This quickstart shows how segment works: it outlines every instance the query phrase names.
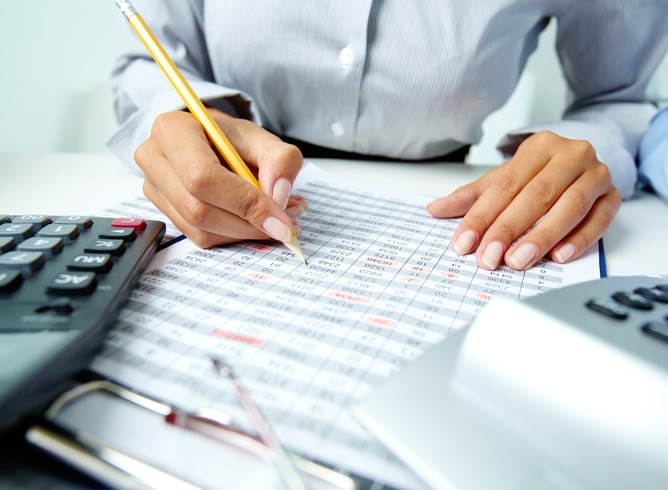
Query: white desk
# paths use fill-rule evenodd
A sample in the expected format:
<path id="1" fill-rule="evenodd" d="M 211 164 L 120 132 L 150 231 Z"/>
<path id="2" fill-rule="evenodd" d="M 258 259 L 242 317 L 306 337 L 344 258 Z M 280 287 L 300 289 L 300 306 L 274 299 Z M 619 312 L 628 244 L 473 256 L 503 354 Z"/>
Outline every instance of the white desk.
<path id="1" fill-rule="evenodd" d="M 37 213 L 70 214 L 92 214 L 141 195 L 142 180 L 139 173 L 117 161 L 113 156 L 104 154 L 70 154 L 24 155 L 0 154 L 0 213 L 12 214 Z M 663 245 L 668 242 L 668 206 L 653 195 L 640 193 L 636 199 L 625 202 L 618 216 L 604 238 L 609 275 L 652 274 L 668 274 L 668 265 L 663 258 Z M 364 162 L 323 161 L 316 162 L 325 170 L 353 179 L 358 179 L 409 192 L 420 192 L 436 196 L 445 194 L 487 171 L 486 167 L 452 164 L 395 164 Z M 9 478 L 18 473 L 9 462 Z M 34 468 L 28 467 L 21 475 L 26 473 L 33 476 Z M 3 470 L 0 466 L 0 487 L 3 482 Z"/>
<path id="2" fill-rule="evenodd" d="M 141 194 L 142 179 L 137 171 L 128 167 L 109 154 L 0 154 L 0 213 L 94 214 L 117 203 L 129 200 Z M 624 202 L 618 215 L 604 238 L 608 275 L 657 274 L 668 275 L 668 262 L 664 259 L 665 247 L 668 242 L 668 206 L 654 195 L 639 192 L 636 198 Z M 375 185 L 390 187 L 413 193 L 422 193 L 437 196 L 443 195 L 482 174 L 488 168 L 480 166 L 451 164 L 393 164 L 374 162 L 319 160 L 317 164 L 326 170 L 346 177 L 371 182 Z"/>

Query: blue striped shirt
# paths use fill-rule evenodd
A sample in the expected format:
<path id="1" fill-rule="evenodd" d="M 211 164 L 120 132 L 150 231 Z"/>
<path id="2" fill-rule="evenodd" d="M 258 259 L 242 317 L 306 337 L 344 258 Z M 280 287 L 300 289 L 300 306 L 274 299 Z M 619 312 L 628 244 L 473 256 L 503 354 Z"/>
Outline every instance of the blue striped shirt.
<path id="1" fill-rule="evenodd" d="M 475 144 L 481 139 L 481 122 L 509 99 L 548 19 L 557 19 L 557 50 L 572 97 L 563 119 L 527 128 L 511 128 L 499 147 L 509 156 L 529 133 L 546 128 L 567 137 L 589 140 L 612 172 L 614 183 L 625 197 L 632 193 L 636 179 L 635 156 L 640 136 L 656 109 L 645 101 L 645 86 L 668 47 L 668 19 L 665 0 L 289 0 L 281 1 L 251 0 L 142 0 L 137 8 L 189 79 L 200 97 L 230 113 L 249 118 L 277 133 L 334 149 L 406 159 L 425 158 L 445 154 L 465 144 Z M 180 100 L 132 32 L 115 68 L 112 81 L 121 128 L 108 145 L 121 159 L 131 162 L 135 147 L 148 137 L 152 122 L 159 113 L 181 107 Z"/>

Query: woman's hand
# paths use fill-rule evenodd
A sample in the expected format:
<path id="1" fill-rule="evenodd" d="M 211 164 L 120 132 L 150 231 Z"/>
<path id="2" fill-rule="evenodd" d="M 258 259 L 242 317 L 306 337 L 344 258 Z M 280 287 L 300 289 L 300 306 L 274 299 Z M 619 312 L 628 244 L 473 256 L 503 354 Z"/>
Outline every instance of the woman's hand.
<path id="1" fill-rule="evenodd" d="M 619 192 L 614 188 L 607 167 L 599 161 L 592 146 L 587 141 L 567 139 L 546 131 L 533 134 L 523 142 L 512 159 L 478 179 L 429 204 L 427 209 L 433 216 L 441 218 L 463 217 L 452 241 L 453 249 L 461 255 L 476 251 L 476 261 L 483 269 L 494 270 L 504 263 L 515 270 L 527 269 L 546 255 L 556 262 L 563 263 L 578 257 L 599 239 L 610 225 L 621 204 Z"/>
<path id="2" fill-rule="evenodd" d="M 263 192 L 235 174 L 222 164 L 198 121 L 189 112 L 177 111 L 163 114 L 156 119 L 149 138 L 135 151 L 135 159 L 144 174 L 144 193 L 175 225 L 197 245 L 207 247 L 247 239 L 266 239 L 270 237 L 285 242 L 298 228 L 293 219 L 303 212 L 307 204 L 303 198 L 291 195 L 292 185 L 303 163 L 301 152 L 250 121 L 234 118 L 212 108 L 211 114 L 252 171 L 257 175 Z"/>

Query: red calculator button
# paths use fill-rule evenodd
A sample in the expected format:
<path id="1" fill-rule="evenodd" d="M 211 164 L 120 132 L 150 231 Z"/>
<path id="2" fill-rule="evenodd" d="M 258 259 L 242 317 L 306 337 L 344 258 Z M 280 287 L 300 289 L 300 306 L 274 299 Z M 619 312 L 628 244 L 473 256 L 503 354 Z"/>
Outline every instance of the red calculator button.
<path id="1" fill-rule="evenodd" d="M 138 218 L 118 218 L 113 220 L 111 226 L 119 228 L 132 228 L 138 231 L 143 231 L 146 227 L 146 223 L 144 219 Z"/>

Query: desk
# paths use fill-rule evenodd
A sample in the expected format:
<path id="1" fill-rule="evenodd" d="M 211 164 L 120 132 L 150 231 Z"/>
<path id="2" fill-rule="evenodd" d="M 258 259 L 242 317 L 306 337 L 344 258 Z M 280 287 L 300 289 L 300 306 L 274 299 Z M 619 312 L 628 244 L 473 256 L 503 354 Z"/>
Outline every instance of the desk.
<path id="1" fill-rule="evenodd" d="M 113 155 L 104 154 L 0 154 L 0 209 L 6 214 L 31 213 L 74 214 L 92 214 L 120 202 L 129 200 L 141 194 L 142 180 L 140 174 L 117 160 Z M 604 237 L 608 275 L 668 274 L 668 265 L 663 259 L 668 238 L 668 205 L 655 196 L 645 192 L 638 192 L 637 196 L 624 202 L 618 215 Z M 474 165 L 420 163 L 408 164 L 373 162 L 320 160 L 316 163 L 324 169 L 347 178 L 357 179 L 411 193 L 421 193 L 436 196 L 443 195 L 484 173 L 489 167 Z"/>
<path id="2" fill-rule="evenodd" d="M 142 179 L 137 171 L 118 162 L 113 156 L 104 154 L 65 154 L 19 155 L 0 155 L 0 197 L 2 213 L 93 214 L 123 201 L 130 200 L 141 194 Z M 605 244 L 609 275 L 668 273 L 668 267 L 662 259 L 663 246 L 668 240 L 668 207 L 655 196 L 640 192 L 636 198 L 625 202 L 618 216 L 605 237 Z M 317 162 L 323 169 L 350 179 L 357 179 L 408 192 L 429 194 L 436 196 L 445 194 L 485 172 L 488 167 L 453 164 L 401 164 L 321 160 Z M 0 488 L 3 482 L 3 469 L 12 468 L 6 463 L 0 467 Z"/>

